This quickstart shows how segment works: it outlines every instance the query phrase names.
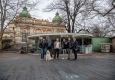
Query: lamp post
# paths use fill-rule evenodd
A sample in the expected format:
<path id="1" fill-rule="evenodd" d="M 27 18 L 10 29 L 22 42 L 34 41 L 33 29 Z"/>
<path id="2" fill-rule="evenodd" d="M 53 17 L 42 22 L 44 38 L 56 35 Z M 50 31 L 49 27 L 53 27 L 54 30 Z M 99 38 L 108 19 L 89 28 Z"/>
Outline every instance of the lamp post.
<path id="1" fill-rule="evenodd" d="M 28 53 L 28 48 L 27 50 L 28 46 L 28 41 L 27 37 L 28 33 L 27 32 L 23 32 L 25 33 L 22 33 L 22 42 L 25 42 L 26 43 L 25 52 Z"/>
<path id="2" fill-rule="evenodd" d="M 15 30 L 14 32 L 14 45 L 15 43 Z"/>
<path id="3" fill-rule="evenodd" d="M 0 30 L 1 28 L 1 6 L 0 8 Z"/>
<path id="4" fill-rule="evenodd" d="M 26 53 L 28 53 L 28 39 L 26 34 Z"/>
<path id="5" fill-rule="evenodd" d="M 7 47 L 7 36 L 4 37 L 5 40 L 4 45 L 6 49 Z"/>

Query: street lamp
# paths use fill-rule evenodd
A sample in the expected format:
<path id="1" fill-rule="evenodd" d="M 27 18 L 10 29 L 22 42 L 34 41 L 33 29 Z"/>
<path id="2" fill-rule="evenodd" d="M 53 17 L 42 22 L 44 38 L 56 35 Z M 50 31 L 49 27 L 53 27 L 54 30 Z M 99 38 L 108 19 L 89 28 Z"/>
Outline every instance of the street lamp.
<path id="1" fill-rule="evenodd" d="M 5 36 L 4 39 L 5 40 L 4 43 L 4 47 L 7 48 L 7 36 Z"/>
<path id="2" fill-rule="evenodd" d="M 13 35 L 14 33 L 13 41 L 15 44 L 15 27 L 13 27 Z"/>
<path id="3" fill-rule="evenodd" d="M 27 37 L 28 33 L 22 33 L 22 42 L 25 42 L 26 44 L 25 50 L 27 51 L 24 52 L 28 53 L 28 48 L 27 50 L 28 47 L 28 42 L 26 41 L 28 41 Z"/>

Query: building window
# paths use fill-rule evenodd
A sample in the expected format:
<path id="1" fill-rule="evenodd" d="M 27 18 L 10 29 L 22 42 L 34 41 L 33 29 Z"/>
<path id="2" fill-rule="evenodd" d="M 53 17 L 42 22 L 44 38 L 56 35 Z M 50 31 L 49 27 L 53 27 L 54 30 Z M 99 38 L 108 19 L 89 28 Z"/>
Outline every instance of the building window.
<path id="1" fill-rule="evenodd" d="M 35 34 L 43 33 L 42 32 L 40 29 L 36 29 Z"/>
<path id="2" fill-rule="evenodd" d="M 14 31 L 14 26 L 13 29 Z"/>
<path id="3" fill-rule="evenodd" d="M 27 33 L 22 33 L 22 42 L 26 42 L 27 40 Z"/>
<path id="4" fill-rule="evenodd" d="M 45 32 L 47 33 L 52 33 L 52 31 L 50 29 Z"/>

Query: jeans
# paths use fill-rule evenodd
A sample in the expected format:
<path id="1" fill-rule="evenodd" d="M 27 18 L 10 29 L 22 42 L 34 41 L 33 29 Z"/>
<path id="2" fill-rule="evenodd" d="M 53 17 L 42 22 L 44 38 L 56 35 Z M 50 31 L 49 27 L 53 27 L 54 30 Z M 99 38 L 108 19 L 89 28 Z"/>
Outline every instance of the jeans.
<path id="1" fill-rule="evenodd" d="M 72 49 L 67 49 L 68 56 L 69 60 L 72 56 Z"/>
<path id="2" fill-rule="evenodd" d="M 44 59 L 44 55 L 46 54 L 46 49 L 41 49 L 41 59 Z"/>
<path id="3" fill-rule="evenodd" d="M 66 52 L 67 54 L 66 49 L 63 49 L 63 59 L 65 57 L 64 54 L 66 54 Z"/>

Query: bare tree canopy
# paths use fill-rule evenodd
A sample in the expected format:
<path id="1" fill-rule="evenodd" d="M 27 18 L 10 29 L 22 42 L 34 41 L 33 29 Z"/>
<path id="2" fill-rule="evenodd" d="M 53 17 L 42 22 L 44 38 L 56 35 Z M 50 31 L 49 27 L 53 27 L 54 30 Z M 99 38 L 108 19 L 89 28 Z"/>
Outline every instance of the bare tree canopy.
<path id="1" fill-rule="evenodd" d="M 67 23 L 66 30 L 69 32 L 75 32 L 74 28 L 75 30 L 75 23 L 77 16 L 80 16 L 83 12 L 84 14 L 86 7 L 84 6 L 88 4 L 88 0 L 56 0 L 53 2 L 48 6 L 47 7 L 45 10 L 46 11 L 50 11 L 55 10 L 55 9 L 60 11 L 62 14 L 62 18 L 65 23 Z"/>
<path id="2" fill-rule="evenodd" d="M 44 11 L 51 11 L 56 10 L 60 11 L 61 15 L 62 13 L 62 18 L 65 23 L 67 24 L 66 29 L 69 32 L 79 32 L 81 30 L 86 30 L 90 32 L 91 33 L 93 33 L 93 30 L 97 28 L 98 27 L 100 34 L 99 36 L 106 36 L 108 32 L 111 32 L 111 30 L 115 30 L 115 14 L 114 16 L 115 10 L 115 0 L 54 0 L 49 6 L 48 5 Z M 103 29 L 106 29 L 104 32 Z"/>
<path id="3" fill-rule="evenodd" d="M 100 31 L 102 35 L 99 36 L 107 36 L 108 33 L 111 33 L 110 36 L 112 34 L 115 32 L 112 33 L 111 32 L 115 30 L 115 22 L 114 24 L 115 20 L 115 14 L 114 16 L 115 12 L 115 0 L 92 0 L 91 8 L 93 8 L 91 10 L 95 12 L 95 16 L 93 17 L 97 16 L 101 17 L 99 18 L 102 19 L 100 24 L 95 24 L 98 25 L 99 29 L 100 27 Z"/>
<path id="4" fill-rule="evenodd" d="M 0 51 L 1 53 L 2 45 L 2 38 L 4 31 L 8 26 L 8 25 L 16 16 L 20 11 L 22 8 L 22 7 L 26 6 L 29 7 L 29 11 L 35 8 L 35 7 L 38 3 L 40 1 L 36 0 L 37 1 L 33 0 L 35 1 L 25 0 L 0 0 Z"/>
<path id="5" fill-rule="evenodd" d="M 92 3 L 92 9 L 97 12 L 97 13 L 103 15 L 101 16 L 106 16 L 108 14 L 115 14 L 115 0 L 93 0 Z"/>

